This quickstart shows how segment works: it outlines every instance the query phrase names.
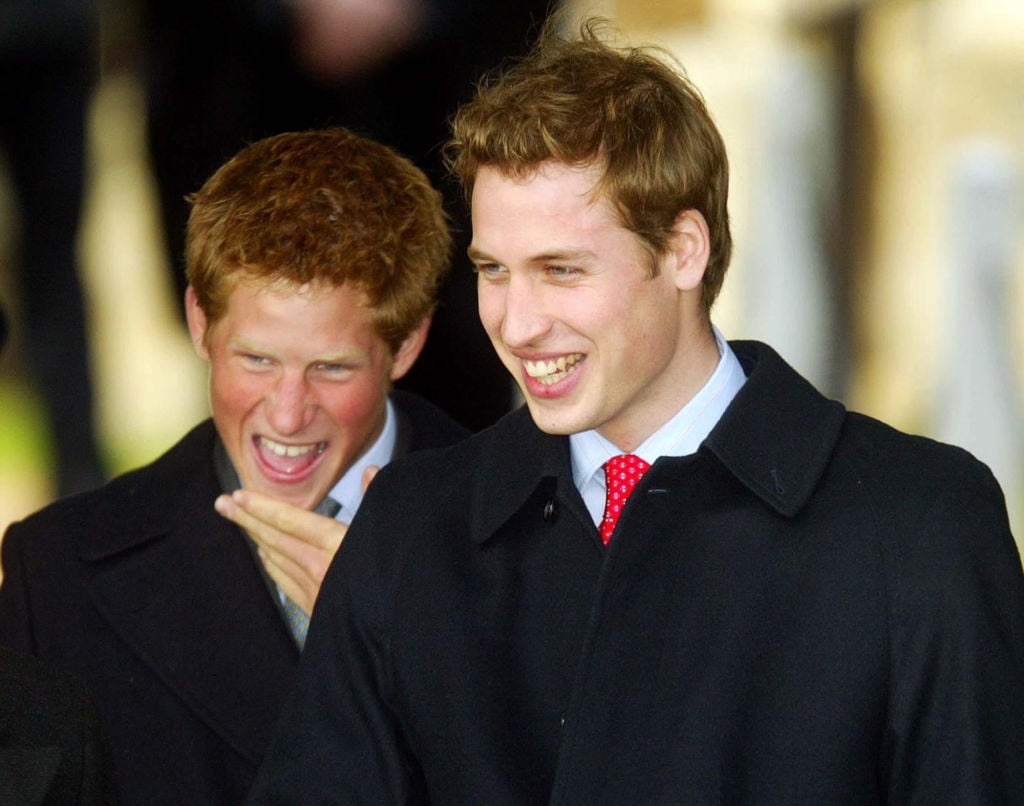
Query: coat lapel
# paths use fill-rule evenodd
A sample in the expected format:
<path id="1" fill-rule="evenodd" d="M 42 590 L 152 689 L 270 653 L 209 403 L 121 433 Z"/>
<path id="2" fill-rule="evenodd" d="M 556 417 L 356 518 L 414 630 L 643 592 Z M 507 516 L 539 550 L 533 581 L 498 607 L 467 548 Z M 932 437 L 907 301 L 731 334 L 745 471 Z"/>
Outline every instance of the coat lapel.
<path id="1" fill-rule="evenodd" d="M 589 516 L 573 482 L 568 437 L 543 433 L 534 424 L 525 406 L 503 418 L 498 425 L 476 436 L 482 446 L 477 450 L 469 517 L 471 539 L 482 544 L 496 533 L 506 521 L 516 513 L 541 485 L 546 486 L 544 507 L 560 505 L 570 510 L 585 523 L 589 521 Z"/>
<path id="2" fill-rule="evenodd" d="M 129 503 L 124 533 L 134 535 L 133 546 L 103 561 L 104 569 L 95 575 L 92 590 L 97 607 L 120 637 L 173 693 L 218 735 L 255 764 L 260 760 L 294 676 L 299 653 L 269 594 L 243 533 L 216 513 L 212 504 L 219 490 L 208 453 L 194 465 L 191 480 L 171 495 L 164 490 L 132 496 L 145 510 L 133 514 Z M 107 517 L 100 522 L 117 522 Z"/>

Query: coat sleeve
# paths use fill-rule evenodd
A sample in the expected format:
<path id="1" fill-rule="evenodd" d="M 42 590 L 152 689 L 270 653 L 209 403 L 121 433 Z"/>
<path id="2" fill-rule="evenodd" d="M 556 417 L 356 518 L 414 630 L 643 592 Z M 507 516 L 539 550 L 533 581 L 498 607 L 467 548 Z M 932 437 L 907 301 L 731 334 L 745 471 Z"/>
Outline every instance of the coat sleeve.
<path id="1" fill-rule="evenodd" d="M 898 531 L 888 546 L 890 606 L 891 679 L 890 708 L 882 760 L 888 803 L 1024 803 L 1024 576 L 1019 555 L 1009 527 L 1003 495 L 988 469 L 971 460 L 957 463 L 928 499 L 929 505 L 910 514 L 906 505 L 893 504 L 901 512 L 891 519 Z"/>
<path id="2" fill-rule="evenodd" d="M 389 590 L 394 586 L 388 568 L 401 565 L 401 557 L 382 548 L 387 540 L 387 507 L 377 503 L 387 499 L 386 467 L 376 478 L 326 576 L 313 615 L 301 661 L 297 684 L 289 698 L 250 796 L 250 804 L 273 804 L 334 802 L 350 804 L 428 803 L 423 778 L 402 724 L 393 707 L 389 651 Z M 389 556 L 394 563 L 374 559 Z"/>

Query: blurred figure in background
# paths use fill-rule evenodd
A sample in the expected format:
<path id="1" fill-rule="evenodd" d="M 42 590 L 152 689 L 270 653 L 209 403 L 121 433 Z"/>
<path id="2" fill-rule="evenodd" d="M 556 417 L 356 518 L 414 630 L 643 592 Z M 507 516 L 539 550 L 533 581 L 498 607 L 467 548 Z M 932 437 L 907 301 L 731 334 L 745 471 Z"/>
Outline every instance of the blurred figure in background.
<path id="1" fill-rule="evenodd" d="M 182 239 L 187 211 L 184 199 L 216 166 L 245 143 L 273 133 L 329 125 L 343 125 L 389 145 L 416 162 L 445 194 L 446 206 L 455 224 L 455 269 L 445 283 L 427 347 L 402 386 L 425 395 L 473 430 L 490 424 L 512 406 L 512 386 L 492 351 L 476 314 L 475 281 L 464 255 L 468 242 L 468 220 L 456 188 L 446 180 L 437 149 L 447 136 L 447 119 L 470 94 L 477 77 L 507 57 L 524 52 L 555 2 L 547 0 L 496 0 L 486 3 L 457 0 L 260 0 L 212 4 L 198 0 L 144 0 L 144 65 L 148 102 L 148 140 L 162 206 L 165 233 L 178 299 L 184 292 Z"/>
<path id="2" fill-rule="evenodd" d="M 30 657 L 0 647 L 0 804 L 52 803 L 57 804 L 114 804 L 109 754 L 95 707 L 78 680 Z M 0 354 L 5 346 L 8 332 L 4 309 L 0 305 Z"/>
<path id="3" fill-rule="evenodd" d="M 24 334 L 24 365 L 40 391 L 52 434 L 56 467 L 56 493 L 61 496 L 99 486 L 105 478 L 96 443 L 88 334 L 83 293 L 78 273 L 77 240 L 83 196 L 87 109 L 98 73 L 98 12 L 95 0 L 0 0 L 0 147 L 14 185 L 18 225 L 11 265 L 19 299 L 12 303 Z"/>

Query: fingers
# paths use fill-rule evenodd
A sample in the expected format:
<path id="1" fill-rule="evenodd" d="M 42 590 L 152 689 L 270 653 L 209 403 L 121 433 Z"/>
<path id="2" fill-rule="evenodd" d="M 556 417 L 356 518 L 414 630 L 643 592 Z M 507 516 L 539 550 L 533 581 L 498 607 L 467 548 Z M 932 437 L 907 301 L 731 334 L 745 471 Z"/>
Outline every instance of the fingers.
<path id="1" fill-rule="evenodd" d="M 376 465 L 368 465 L 364 470 L 361 479 L 363 493 L 365 493 L 369 485 L 380 470 L 380 467 Z"/>
<path id="2" fill-rule="evenodd" d="M 217 511 L 251 533 L 258 540 L 272 544 L 278 542 L 282 536 L 289 536 L 332 551 L 340 544 L 333 526 L 338 521 L 280 501 L 269 496 L 252 491 L 239 489 L 228 495 L 222 495 L 214 502 Z"/>
<path id="3" fill-rule="evenodd" d="M 255 538 L 269 532 L 272 527 L 267 523 L 256 518 L 247 510 L 238 504 L 230 494 L 221 494 L 215 501 L 214 506 L 217 512 L 240 527 Z"/>
<path id="4" fill-rule="evenodd" d="M 319 591 L 319 584 L 315 584 L 305 573 L 302 567 L 290 560 L 285 554 L 268 552 L 260 546 L 258 554 L 268 574 L 280 590 L 301 608 L 307 615 L 311 614 Z"/>
<path id="5" fill-rule="evenodd" d="M 330 518 L 280 502 L 268 496 L 245 490 L 238 490 L 231 494 L 218 496 L 214 507 L 220 514 L 243 528 L 256 543 L 261 560 L 274 582 L 294 601 L 307 612 L 311 611 L 324 576 L 347 531 L 347 525 Z"/>

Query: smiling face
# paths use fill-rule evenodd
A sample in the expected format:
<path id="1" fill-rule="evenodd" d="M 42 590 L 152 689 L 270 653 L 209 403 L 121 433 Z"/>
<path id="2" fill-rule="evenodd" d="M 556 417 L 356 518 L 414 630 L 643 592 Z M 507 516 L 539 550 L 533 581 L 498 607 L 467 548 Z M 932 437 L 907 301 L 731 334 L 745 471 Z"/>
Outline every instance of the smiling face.
<path id="1" fill-rule="evenodd" d="M 596 165 L 578 168 L 548 162 L 525 178 L 512 178 L 489 166 L 479 170 L 472 194 L 473 239 L 469 254 L 477 268 L 480 317 L 498 354 L 519 385 L 537 426 L 548 433 L 569 434 L 595 429 L 625 451 L 631 450 L 673 416 L 696 392 L 713 371 L 719 357 L 710 326 L 700 306 L 700 285 L 708 253 L 707 226 L 698 212 L 681 212 L 666 253 L 654 259 L 659 273 L 651 278 L 651 256 L 637 235 L 622 226 L 608 201 L 590 194 L 601 173 Z"/>
<path id="2" fill-rule="evenodd" d="M 390 383 L 405 374 L 421 350 L 429 322 L 425 320 L 394 355 L 373 327 L 363 294 L 347 287 L 273 287 L 242 281 L 231 291 L 224 316 L 210 326 L 190 287 L 185 301 L 189 326 L 196 349 L 210 364 L 210 406 L 216 427 L 243 486 L 306 509 L 314 508 L 343 474 L 382 432 Z"/>

